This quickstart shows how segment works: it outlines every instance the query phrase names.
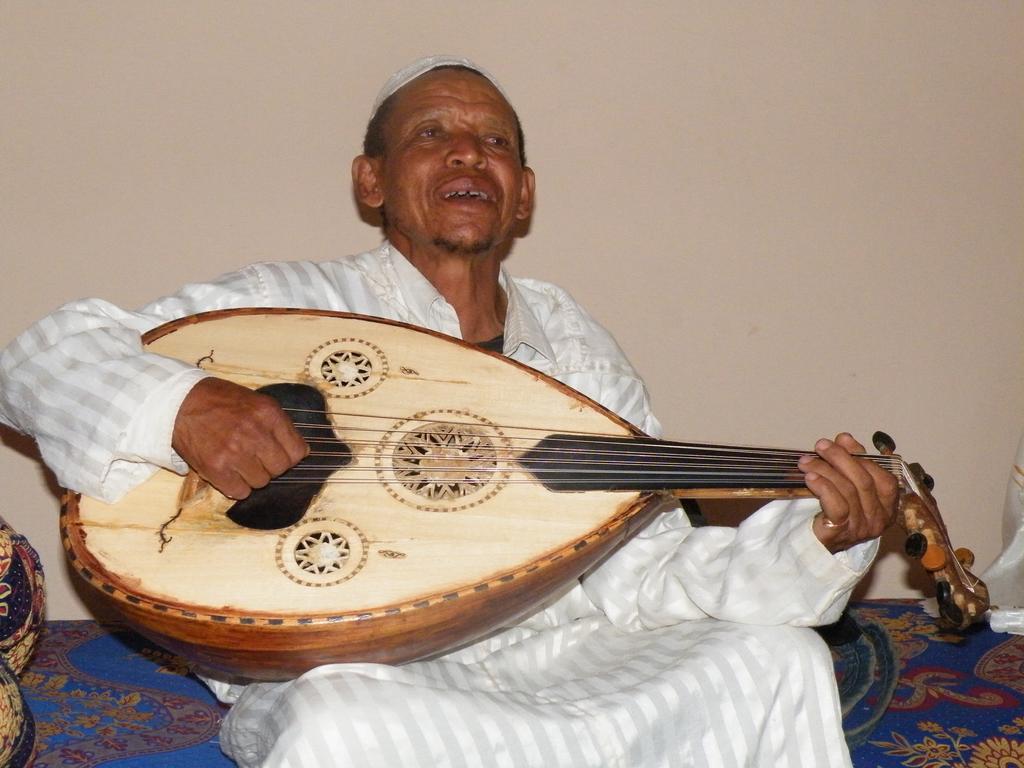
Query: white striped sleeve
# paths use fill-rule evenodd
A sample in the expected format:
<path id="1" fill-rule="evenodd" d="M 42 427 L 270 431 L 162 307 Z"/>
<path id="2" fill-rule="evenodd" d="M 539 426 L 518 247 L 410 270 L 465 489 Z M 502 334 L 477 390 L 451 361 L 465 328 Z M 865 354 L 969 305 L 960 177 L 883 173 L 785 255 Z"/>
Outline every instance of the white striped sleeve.
<path id="1" fill-rule="evenodd" d="M 634 629 L 664 626 L 687 620 L 708 617 L 747 624 L 813 626 L 837 620 L 855 584 L 867 569 L 877 550 L 877 540 L 831 555 L 819 542 L 811 529 L 811 519 L 819 508 L 816 500 L 775 501 L 758 510 L 735 528 L 715 526 L 692 528 L 681 509 L 666 512 L 584 579 L 583 585 L 589 597 L 616 624 Z"/>
<path id="2" fill-rule="evenodd" d="M 154 471 L 154 461 L 181 470 L 169 460 L 169 449 L 154 452 L 150 434 L 139 446 L 128 442 L 132 424 L 151 394 L 174 381 L 181 399 L 200 376 L 192 365 L 143 351 L 140 335 L 168 320 L 210 309 L 265 303 L 255 271 L 243 271 L 209 283 L 192 285 L 137 312 L 126 311 L 98 298 L 71 302 L 24 331 L 0 355 L 0 421 L 36 438 L 43 459 L 54 472 L 60 485 L 106 500 L 114 500 Z M 158 429 L 169 440 L 169 423 Z"/>

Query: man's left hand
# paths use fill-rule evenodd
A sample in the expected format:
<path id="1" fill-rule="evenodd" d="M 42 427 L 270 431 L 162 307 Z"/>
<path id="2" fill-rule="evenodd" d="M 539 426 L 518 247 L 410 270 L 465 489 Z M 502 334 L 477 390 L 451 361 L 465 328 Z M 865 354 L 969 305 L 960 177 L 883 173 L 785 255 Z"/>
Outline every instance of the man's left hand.
<path id="1" fill-rule="evenodd" d="M 799 467 L 805 474 L 805 484 L 820 501 L 822 512 L 815 517 L 813 524 L 816 536 L 829 551 L 837 552 L 878 537 L 894 521 L 898 503 L 899 487 L 897 480 L 891 473 L 871 461 L 852 455 L 865 452 L 865 448 L 848 433 L 841 433 L 834 440 L 822 439 L 815 444 L 815 453 L 801 457 Z"/>

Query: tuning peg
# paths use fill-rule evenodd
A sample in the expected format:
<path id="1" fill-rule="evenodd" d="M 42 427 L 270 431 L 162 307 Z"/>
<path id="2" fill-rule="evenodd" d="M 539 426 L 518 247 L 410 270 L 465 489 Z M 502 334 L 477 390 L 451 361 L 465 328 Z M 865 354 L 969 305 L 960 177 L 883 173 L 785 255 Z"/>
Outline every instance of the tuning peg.
<path id="1" fill-rule="evenodd" d="M 954 550 L 954 554 L 958 562 L 965 568 L 970 568 L 974 565 L 975 559 L 975 555 L 970 549 L 961 547 Z"/>
<path id="2" fill-rule="evenodd" d="M 872 437 L 873 444 L 879 453 L 885 455 L 892 455 L 895 451 L 895 442 L 889 435 L 881 431 L 876 431 Z"/>
<path id="3" fill-rule="evenodd" d="M 934 489 L 934 479 L 929 474 L 925 472 L 920 464 L 915 462 L 908 465 L 908 467 L 918 481 L 920 482 L 930 491 Z"/>
<path id="4" fill-rule="evenodd" d="M 909 535 L 904 542 L 904 548 L 907 555 L 912 558 L 919 559 L 923 556 L 928 547 L 928 543 L 926 538 L 921 532 L 916 532 Z"/>
<path id="5" fill-rule="evenodd" d="M 955 627 L 963 627 L 963 612 L 956 604 L 953 598 L 952 589 L 950 585 L 946 580 L 936 582 L 936 597 L 939 608 L 940 615 Z"/>
<path id="6" fill-rule="evenodd" d="M 909 534 L 904 542 L 904 548 L 907 556 L 920 560 L 922 567 L 929 572 L 936 572 L 947 566 L 948 560 L 945 550 L 940 546 L 932 546 L 926 534 L 918 531 Z"/>

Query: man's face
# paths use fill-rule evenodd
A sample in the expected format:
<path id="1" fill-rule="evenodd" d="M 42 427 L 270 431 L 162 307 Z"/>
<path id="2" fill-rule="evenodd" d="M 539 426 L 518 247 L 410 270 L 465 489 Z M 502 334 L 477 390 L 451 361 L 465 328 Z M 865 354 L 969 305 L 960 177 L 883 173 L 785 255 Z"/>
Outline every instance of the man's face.
<path id="1" fill-rule="evenodd" d="M 516 123 L 511 107 L 487 79 L 468 71 L 441 70 L 425 74 L 400 90 L 385 126 L 386 152 L 382 158 L 357 158 L 354 169 L 357 194 L 365 205 L 386 207 L 387 234 L 392 243 L 408 256 L 423 247 L 440 248 L 451 253 L 475 254 L 488 252 L 509 238 L 515 221 L 527 218 L 533 205 L 533 171 L 520 165 Z"/>

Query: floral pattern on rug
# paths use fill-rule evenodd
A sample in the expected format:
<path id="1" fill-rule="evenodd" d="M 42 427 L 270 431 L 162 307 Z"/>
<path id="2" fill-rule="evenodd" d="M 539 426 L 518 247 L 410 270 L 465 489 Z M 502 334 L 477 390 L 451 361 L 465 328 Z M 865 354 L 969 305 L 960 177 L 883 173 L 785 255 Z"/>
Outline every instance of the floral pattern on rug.
<path id="1" fill-rule="evenodd" d="M 1024 637 L 994 633 L 982 624 L 962 634 L 941 630 L 916 600 L 864 601 L 853 606 L 853 614 L 864 631 L 859 641 L 834 653 L 844 712 L 844 724 L 855 768 L 1024 768 Z M 102 765 L 120 768 L 229 768 L 233 764 L 220 752 L 216 734 L 225 711 L 203 684 L 189 674 L 181 659 L 160 649 L 124 628 L 87 621 L 48 621 L 36 656 L 20 682 L 38 726 L 38 768 L 90 768 Z"/>
<path id="2" fill-rule="evenodd" d="M 109 762 L 146 756 L 145 765 L 157 765 L 153 758 L 161 753 L 175 752 L 175 765 L 232 765 L 218 750 L 215 738 L 224 711 L 201 682 L 190 676 L 180 658 L 160 650 L 127 630 L 86 621 L 49 621 L 34 661 L 22 676 L 21 685 L 37 720 L 37 749 L 36 768 L 88 768 Z"/>
<path id="3" fill-rule="evenodd" d="M 1020 695 L 1024 690 L 1024 637 L 994 633 L 983 626 L 975 626 L 963 634 L 942 630 L 917 602 L 891 601 L 881 605 L 861 604 L 859 612 L 884 624 L 900 662 L 900 676 L 888 710 L 868 740 L 853 752 L 853 763 L 860 768 L 888 768 L 895 765 L 911 768 L 1024 768 L 1024 724 Z"/>

